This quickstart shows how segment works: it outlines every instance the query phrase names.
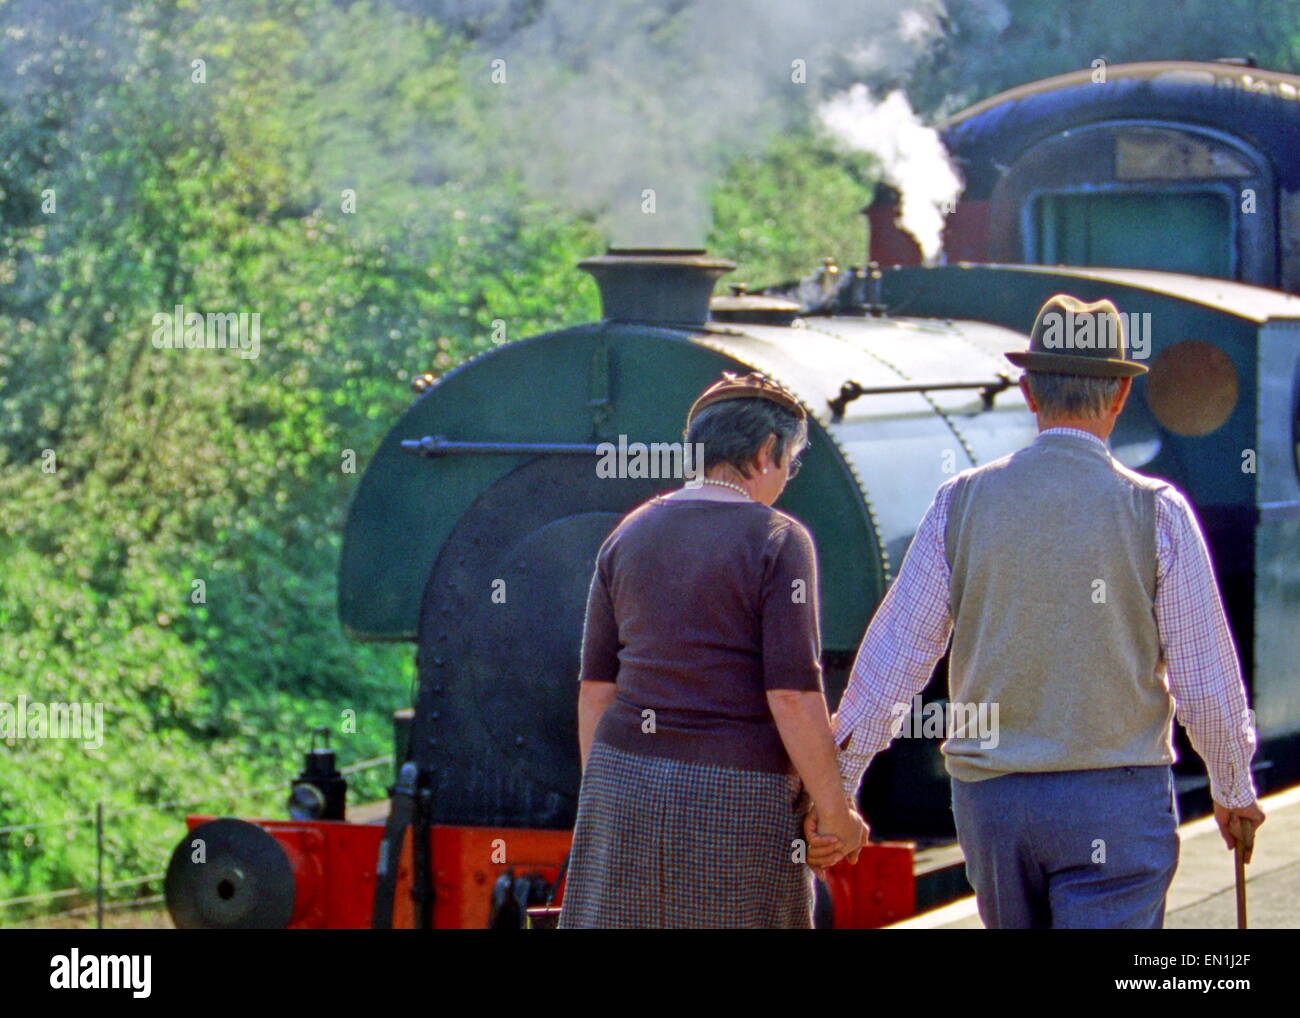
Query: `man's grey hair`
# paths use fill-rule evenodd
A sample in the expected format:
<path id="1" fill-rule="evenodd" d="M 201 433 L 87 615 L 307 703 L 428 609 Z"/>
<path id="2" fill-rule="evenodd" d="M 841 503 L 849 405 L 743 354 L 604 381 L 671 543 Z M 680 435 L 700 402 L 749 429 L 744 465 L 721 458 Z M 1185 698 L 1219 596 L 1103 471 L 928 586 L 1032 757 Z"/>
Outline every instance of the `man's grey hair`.
<path id="1" fill-rule="evenodd" d="M 750 477 L 759 450 L 770 435 L 776 435 L 772 453 L 778 463 L 788 449 L 793 457 L 803 449 L 807 441 L 807 422 L 771 400 L 759 397 L 744 397 L 724 400 L 706 407 L 697 414 L 686 431 L 684 440 L 689 444 L 702 443 L 704 456 L 703 470 L 707 472 L 719 464 L 729 464 L 745 478 Z"/>
<path id="2" fill-rule="evenodd" d="M 1028 388 L 1038 407 L 1038 412 L 1045 417 L 1102 417 L 1119 391 L 1122 379 L 1050 373 L 1030 370 L 1026 372 Z"/>

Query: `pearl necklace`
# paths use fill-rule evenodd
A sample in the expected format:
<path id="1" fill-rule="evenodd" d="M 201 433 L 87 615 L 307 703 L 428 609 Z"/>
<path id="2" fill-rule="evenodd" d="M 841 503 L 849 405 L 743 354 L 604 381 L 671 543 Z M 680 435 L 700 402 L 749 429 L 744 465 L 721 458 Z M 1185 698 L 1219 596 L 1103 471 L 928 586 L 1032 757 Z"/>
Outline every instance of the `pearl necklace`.
<path id="1" fill-rule="evenodd" d="M 743 487 L 738 484 L 719 479 L 707 478 L 703 478 L 701 483 L 706 484 L 711 484 L 726 487 L 743 494 L 748 501 L 753 501 L 752 497 Z"/>

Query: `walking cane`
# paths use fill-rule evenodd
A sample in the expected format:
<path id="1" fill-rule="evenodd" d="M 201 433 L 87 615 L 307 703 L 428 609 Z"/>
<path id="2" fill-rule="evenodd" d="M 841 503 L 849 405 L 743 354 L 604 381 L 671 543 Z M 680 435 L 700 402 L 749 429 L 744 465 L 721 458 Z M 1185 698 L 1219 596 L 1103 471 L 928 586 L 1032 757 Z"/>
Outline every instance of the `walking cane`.
<path id="1" fill-rule="evenodd" d="M 1247 929 L 1246 880 L 1245 872 L 1246 856 L 1253 848 L 1254 834 L 1254 825 L 1249 819 L 1239 818 L 1242 833 L 1240 838 L 1236 840 L 1235 849 L 1237 928 L 1242 930 Z"/>

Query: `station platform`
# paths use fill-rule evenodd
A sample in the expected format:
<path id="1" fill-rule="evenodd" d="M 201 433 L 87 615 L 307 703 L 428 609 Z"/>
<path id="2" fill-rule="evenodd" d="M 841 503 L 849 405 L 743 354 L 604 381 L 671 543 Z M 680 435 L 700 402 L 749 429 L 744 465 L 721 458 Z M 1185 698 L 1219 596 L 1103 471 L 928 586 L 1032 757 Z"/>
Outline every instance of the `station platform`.
<path id="1" fill-rule="evenodd" d="M 1246 868 L 1248 928 L 1253 929 L 1300 929 L 1300 785 L 1259 799 L 1267 820 L 1258 832 L 1251 862 Z M 1164 929 L 1236 929 L 1236 911 L 1234 853 L 1227 849 L 1211 815 L 1179 826 L 1180 861 L 1168 895 Z M 973 894 L 886 928 L 891 929 L 983 929 Z"/>

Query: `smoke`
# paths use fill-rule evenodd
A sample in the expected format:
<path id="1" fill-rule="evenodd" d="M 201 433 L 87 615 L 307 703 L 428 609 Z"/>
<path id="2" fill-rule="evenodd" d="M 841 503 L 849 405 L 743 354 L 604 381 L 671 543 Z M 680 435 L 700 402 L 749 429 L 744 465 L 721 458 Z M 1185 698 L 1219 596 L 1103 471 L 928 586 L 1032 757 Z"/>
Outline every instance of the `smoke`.
<path id="1" fill-rule="evenodd" d="M 896 89 L 940 31 L 941 0 L 759 0 L 610 0 L 598 3 L 550 2 L 537 11 L 509 0 L 447 0 L 434 5 L 436 16 L 476 35 L 464 72 L 481 80 L 494 152 L 502 169 L 516 171 L 533 193 L 594 217 L 614 246 L 702 246 L 709 224 L 708 193 L 724 165 L 738 155 L 760 151 L 778 131 L 817 123 L 817 109 L 854 80 Z M 903 139 L 880 141 L 895 152 L 885 163 L 890 170 L 940 180 L 949 172 L 942 150 L 892 98 L 876 109 L 865 103 L 853 108 L 871 118 L 868 133 L 885 128 L 905 131 Z M 928 238 L 934 227 L 923 214 L 929 200 L 914 200 L 909 189 L 908 220 Z M 921 165 L 938 159 L 939 168 Z"/>
<path id="2" fill-rule="evenodd" d="M 925 262 L 932 262 L 940 250 L 945 210 L 953 207 L 964 183 L 951 163 L 937 131 L 919 122 L 904 92 L 896 90 L 877 103 L 866 86 L 860 83 L 823 103 L 818 110 L 821 121 L 832 134 L 848 147 L 873 154 L 880 162 L 883 178 L 900 192 L 898 225 L 918 242 Z"/>
<path id="3" fill-rule="evenodd" d="M 779 133 L 825 124 L 843 143 L 878 156 L 887 179 L 902 192 L 902 224 L 932 256 L 942 220 L 936 208 L 959 187 L 936 136 L 917 121 L 900 89 L 942 33 L 943 0 L 479 0 L 379 0 L 370 4 L 323 4 L 330 13 L 310 22 L 287 17 L 281 31 L 302 48 L 291 59 L 304 78 L 288 101 L 301 103 L 300 132 L 308 141 L 310 178 L 324 195 L 351 188 L 364 195 L 370 220 L 387 227 L 430 205 L 427 193 L 445 184 L 469 188 L 486 175 L 518 177 L 532 196 L 592 218 L 613 246 L 703 247 L 710 225 L 709 193 L 728 162 L 763 150 Z M 238 58 L 212 59 L 212 87 L 190 86 L 190 58 L 213 54 L 200 41 L 224 32 L 199 24 L 183 45 L 171 37 L 192 20 L 187 7 L 158 7 L 149 23 L 163 40 L 133 53 L 138 0 L 14 0 L 0 12 L 12 45 L 0 48 L 0 99 L 9 110 L 63 96 L 59 119 L 72 149 L 129 125 L 105 123 L 98 104 L 81 98 L 148 74 L 157 89 L 134 88 L 146 113 L 170 116 L 175 103 L 194 104 L 174 118 L 179 125 L 199 124 L 235 73 Z M 437 88 L 437 77 L 414 81 L 421 43 L 401 34 L 427 18 L 451 29 L 445 44 L 463 52 L 452 105 L 411 98 L 412 90 Z M 266 206 L 312 203 L 317 195 L 280 194 L 272 180 L 258 183 Z M 226 21 L 237 5 L 207 5 L 215 24 Z M 69 148 L 58 165 L 79 173 L 79 157 Z M 40 26 L 44 37 L 21 44 L 28 24 Z M 1000 0 L 969 0 L 999 10 Z"/>

